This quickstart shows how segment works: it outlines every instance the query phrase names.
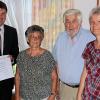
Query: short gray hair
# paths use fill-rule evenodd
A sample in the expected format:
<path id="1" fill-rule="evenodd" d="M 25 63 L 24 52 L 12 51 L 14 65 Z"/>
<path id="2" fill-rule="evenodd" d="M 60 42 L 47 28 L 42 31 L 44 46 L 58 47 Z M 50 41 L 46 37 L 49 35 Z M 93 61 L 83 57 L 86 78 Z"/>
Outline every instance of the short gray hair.
<path id="1" fill-rule="evenodd" d="M 66 16 L 73 15 L 78 15 L 78 20 L 80 24 L 82 21 L 82 12 L 81 14 L 80 10 L 76 9 L 69 9 L 66 11 L 65 12 L 63 15 L 63 22 L 65 23 Z"/>
<path id="2" fill-rule="evenodd" d="M 97 8 L 93 8 L 90 13 L 89 17 L 89 21 L 90 21 L 92 16 L 96 14 L 99 15 L 100 15 L 100 7 L 95 7 Z"/>

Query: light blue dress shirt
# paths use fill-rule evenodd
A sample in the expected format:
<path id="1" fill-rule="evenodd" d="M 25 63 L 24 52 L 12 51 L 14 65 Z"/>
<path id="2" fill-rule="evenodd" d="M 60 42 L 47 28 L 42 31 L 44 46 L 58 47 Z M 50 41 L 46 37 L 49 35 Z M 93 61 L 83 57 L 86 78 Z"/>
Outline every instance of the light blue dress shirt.
<path id="1" fill-rule="evenodd" d="M 95 39 L 95 38 L 90 31 L 86 30 L 82 28 L 81 28 L 77 34 L 74 38 L 73 41 L 72 41 L 70 37 L 67 33 L 66 31 L 60 33 L 57 39 L 54 47 L 53 52 L 54 57 L 58 64 L 59 77 L 61 81 L 66 83 L 70 85 L 75 85 L 79 84 L 80 78 L 84 65 L 84 61 L 82 57 L 82 53 L 84 50 L 87 43 Z"/>

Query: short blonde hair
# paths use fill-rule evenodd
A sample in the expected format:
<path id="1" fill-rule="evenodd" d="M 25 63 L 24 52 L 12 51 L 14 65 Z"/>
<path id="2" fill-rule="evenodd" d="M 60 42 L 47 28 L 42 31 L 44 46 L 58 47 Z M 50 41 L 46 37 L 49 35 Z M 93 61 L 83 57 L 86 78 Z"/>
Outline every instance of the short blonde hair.
<path id="1" fill-rule="evenodd" d="M 100 15 L 100 7 L 95 7 L 97 8 L 93 8 L 90 13 L 89 17 L 89 21 L 90 21 L 92 16 L 96 14 L 99 15 Z"/>

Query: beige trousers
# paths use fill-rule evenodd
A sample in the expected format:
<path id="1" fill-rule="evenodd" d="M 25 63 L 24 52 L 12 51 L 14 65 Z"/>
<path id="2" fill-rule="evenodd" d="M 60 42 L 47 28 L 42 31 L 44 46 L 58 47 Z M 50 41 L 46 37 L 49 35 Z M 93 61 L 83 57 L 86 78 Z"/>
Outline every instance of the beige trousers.
<path id="1" fill-rule="evenodd" d="M 76 96 L 77 94 L 78 88 L 73 88 L 62 83 L 60 83 L 60 100 L 76 100 Z"/>

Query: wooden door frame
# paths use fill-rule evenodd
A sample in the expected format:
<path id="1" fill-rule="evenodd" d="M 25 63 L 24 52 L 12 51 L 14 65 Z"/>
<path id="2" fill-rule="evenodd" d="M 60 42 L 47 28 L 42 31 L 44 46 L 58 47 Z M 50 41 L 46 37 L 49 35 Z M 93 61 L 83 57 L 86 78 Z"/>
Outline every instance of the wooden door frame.
<path id="1" fill-rule="evenodd" d="M 97 7 L 100 6 L 100 0 L 97 0 Z"/>

